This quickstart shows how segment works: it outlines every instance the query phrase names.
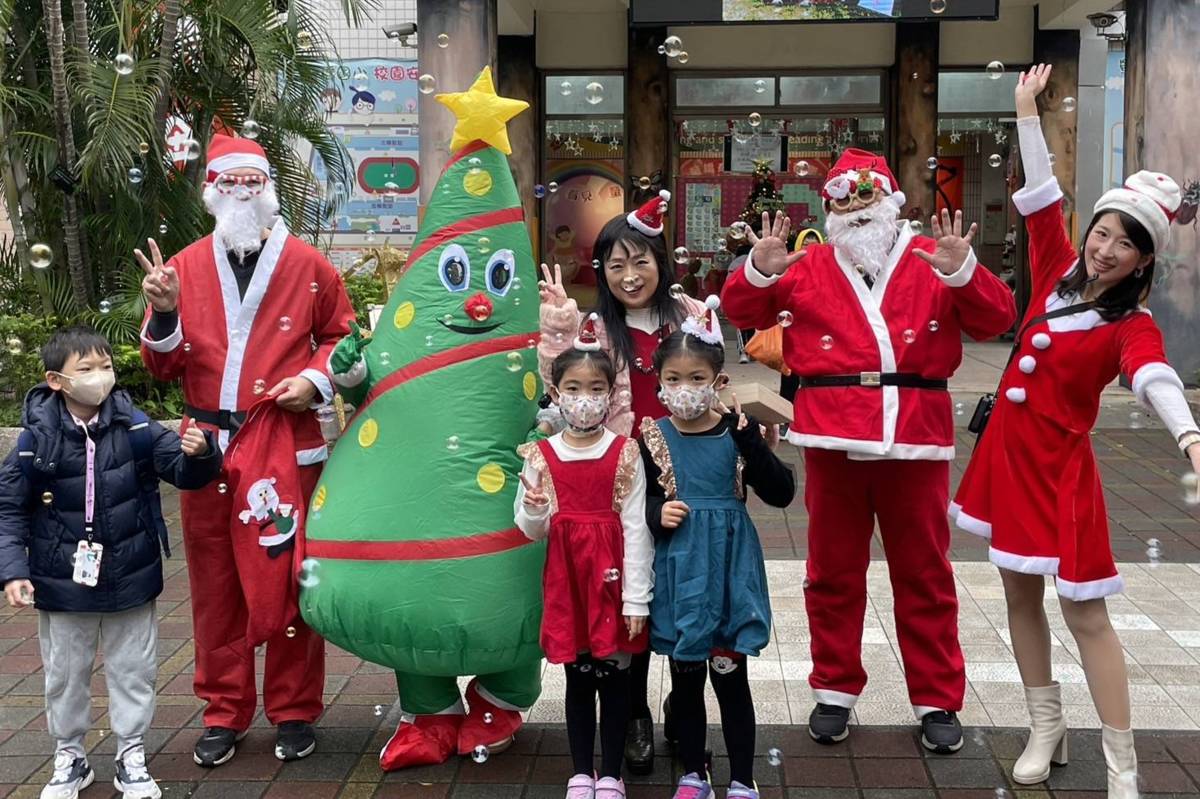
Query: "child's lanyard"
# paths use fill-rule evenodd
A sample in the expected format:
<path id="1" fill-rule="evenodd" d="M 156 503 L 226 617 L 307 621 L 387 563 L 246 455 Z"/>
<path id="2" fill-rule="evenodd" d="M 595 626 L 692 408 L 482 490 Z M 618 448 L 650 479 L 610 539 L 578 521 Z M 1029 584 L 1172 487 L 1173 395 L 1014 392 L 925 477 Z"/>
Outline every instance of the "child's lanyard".
<path id="1" fill-rule="evenodd" d="M 86 442 L 86 453 L 85 510 L 85 530 L 88 542 L 92 541 L 94 533 L 93 525 L 95 496 L 95 442 L 91 439 L 86 422 L 79 422 L 84 431 Z"/>

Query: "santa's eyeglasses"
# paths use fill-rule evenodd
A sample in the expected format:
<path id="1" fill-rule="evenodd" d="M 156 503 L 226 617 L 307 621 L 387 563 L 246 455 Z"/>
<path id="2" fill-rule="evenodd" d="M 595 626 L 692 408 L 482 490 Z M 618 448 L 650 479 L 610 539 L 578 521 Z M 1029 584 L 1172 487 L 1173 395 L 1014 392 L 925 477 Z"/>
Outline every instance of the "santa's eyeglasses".
<path id="1" fill-rule="evenodd" d="M 232 194 L 241 188 L 252 195 L 257 196 L 265 190 L 269 179 L 260 175 L 235 175 L 221 174 L 212 183 L 220 194 Z"/>
<path id="2" fill-rule="evenodd" d="M 851 209 L 856 201 L 862 206 L 869 206 L 876 200 L 880 193 L 880 189 L 876 186 L 870 185 L 864 185 L 858 187 L 856 191 L 842 198 L 834 198 L 829 200 L 830 207 L 838 211 L 846 211 Z"/>

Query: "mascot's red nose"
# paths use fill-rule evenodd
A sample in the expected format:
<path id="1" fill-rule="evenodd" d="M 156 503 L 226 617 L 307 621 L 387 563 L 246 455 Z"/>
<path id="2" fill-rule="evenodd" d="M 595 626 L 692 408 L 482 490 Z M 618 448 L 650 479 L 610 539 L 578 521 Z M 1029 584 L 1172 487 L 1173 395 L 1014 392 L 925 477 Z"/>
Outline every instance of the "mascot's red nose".
<path id="1" fill-rule="evenodd" d="M 488 320 L 493 313 L 494 307 L 490 299 L 484 293 L 477 293 L 465 302 L 465 311 L 470 318 L 478 322 L 482 322 Z"/>

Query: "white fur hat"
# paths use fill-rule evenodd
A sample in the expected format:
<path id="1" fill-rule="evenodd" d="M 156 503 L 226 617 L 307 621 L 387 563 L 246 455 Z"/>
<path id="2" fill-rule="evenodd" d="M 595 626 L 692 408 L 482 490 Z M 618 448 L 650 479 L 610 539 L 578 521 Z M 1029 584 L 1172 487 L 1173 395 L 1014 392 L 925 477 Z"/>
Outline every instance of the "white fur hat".
<path id="1" fill-rule="evenodd" d="M 1094 208 L 1095 215 L 1109 211 L 1122 211 L 1138 221 L 1151 236 L 1156 254 L 1168 248 L 1171 238 L 1170 226 L 1177 213 L 1182 201 L 1182 194 L 1179 186 L 1169 175 L 1143 170 L 1126 179 L 1124 187 L 1110 190 L 1101 196 Z"/>

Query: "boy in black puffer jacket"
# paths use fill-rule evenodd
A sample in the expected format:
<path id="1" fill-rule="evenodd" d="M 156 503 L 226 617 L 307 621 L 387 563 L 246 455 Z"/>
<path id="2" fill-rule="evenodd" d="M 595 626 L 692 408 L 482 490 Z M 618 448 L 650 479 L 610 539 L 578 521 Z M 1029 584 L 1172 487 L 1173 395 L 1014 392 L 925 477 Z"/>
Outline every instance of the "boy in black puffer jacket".
<path id="1" fill-rule="evenodd" d="M 122 390 L 113 391 L 112 349 L 104 337 L 88 327 L 71 327 L 56 332 L 41 350 L 47 380 L 27 393 L 18 445 L 0 468 L 0 582 L 10 606 L 35 606 L 39 612 L 39 642 L 44 665 L 47 724 L 56 744 L 53 776 L 42 792 L 41 799 L 74 799 L 94 778 L 83 744 L 90 720 L 90 674 L 99 639 L 103 639 L 111 725 L 117 739 L 115 787 L 128 799 L 157 799 L 162 793 L 147 770 L 143 742 L 154 712 L 157 665 L 157 623 L 154 601 L 163 588 L 161 547 L 169 552 L 158 487 L 160 477 L 182 489 L 200 488 L 219 475 L 221 454 L 210 437 L 193 427 L 181 436 L 148 419 Z"/>

